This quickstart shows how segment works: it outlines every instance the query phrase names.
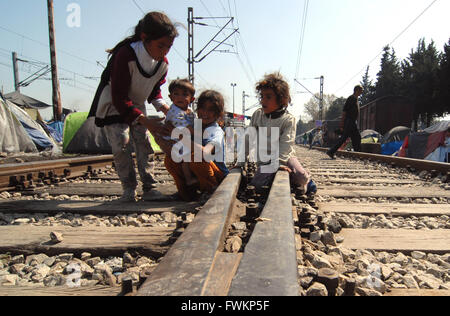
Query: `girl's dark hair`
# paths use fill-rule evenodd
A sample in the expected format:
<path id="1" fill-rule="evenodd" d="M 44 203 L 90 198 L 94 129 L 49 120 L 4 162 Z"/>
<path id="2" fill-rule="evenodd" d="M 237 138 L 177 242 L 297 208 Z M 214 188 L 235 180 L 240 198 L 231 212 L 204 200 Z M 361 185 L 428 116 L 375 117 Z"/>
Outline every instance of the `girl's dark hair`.
<path id="1" fill-rule="evenodd" d="M 279 72 L 275 73 L 266 75 L 261 81 L 257 83 L 256 88 L 256 92 L 261 95 L 261 91 L 265 89 L 272 89 L 275 94 L 277 98 L 277 101 L 280 107 L 287 107 L 291 101 L 290 90 L 289 85 L 283 77 Z"/>
<path id="2" fill-rule="evenodd" d="M 141 40 L 141 33 L 144 33 L 147 37 L 146 41 L 157 40 L 164 37 L 176 38 L 178 36 L 178 32 L 175 26 L 171 21 L 164 13 L 158 12 L 150 12 L 143 17 L 135 27 L 134 35 L 128 37 L 119 43 L 113 48 L 113 49 L 106 51 L 112 55 L 125 45 L 133 43 Z"/>
<path id="3" fill-rule="evenodd" d="M 224 99 L 222 95 L 218 92 L 213 90 L 209 90 L 202 92 L 198 99 L 197 104 L 197 110 L 202 109 L 212 111 L 215 115 L 219 124 L 219 125 L 223 126 L 224 108 Z M 207 107 L 207 102 L 211 103 L 211 106 Z"/>

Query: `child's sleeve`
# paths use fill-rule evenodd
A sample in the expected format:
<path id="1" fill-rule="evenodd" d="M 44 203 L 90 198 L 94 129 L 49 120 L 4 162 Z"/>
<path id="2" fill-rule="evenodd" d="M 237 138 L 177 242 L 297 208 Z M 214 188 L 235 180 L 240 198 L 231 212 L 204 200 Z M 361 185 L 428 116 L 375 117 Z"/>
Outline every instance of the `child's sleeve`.
<path id="1" fill-rule="evenodd" d="M 289 159 L 291 158 L 293 150 L 293 146 L 295 145 L 296 125 L 295 119 L 292 115 L 282 124 L 282 128 L 280 130 L 280 141 L 279 145 L 280 151 L 279 155 L 281 164 L 286 165 Z"/>

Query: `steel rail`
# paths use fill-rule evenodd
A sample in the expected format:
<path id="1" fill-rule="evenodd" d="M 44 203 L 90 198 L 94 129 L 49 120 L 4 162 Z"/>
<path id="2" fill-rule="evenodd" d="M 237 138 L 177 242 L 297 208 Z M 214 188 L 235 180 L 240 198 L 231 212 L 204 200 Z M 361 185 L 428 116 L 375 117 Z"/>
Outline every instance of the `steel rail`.
<path id="1" fill-rule="evenodd" d="M 0 191 L 13 190 L 17 188 L 22 189 L 34 188 L 35 183 L 40 183 L 49 184 L 59 182 L 61 178 L 67 179 L 86 175 L 94 172 L 98 169 L 101 169 L 113 164 L 113 155 L 104 155 L 100 156 L 94 156 L 73 158 L 52 160 L 21 163 L 6 164 L 0 166 Z"/>
<path id="2" fill-rule="evenodd" d="M 448 174 L 450 171 L 450 164 L 425 160 L 408 158 L 389 156 L 377 154 L 360 152 L 340 151 L 336 152 L 336 156 L 344 157 L 348 158 L 365 159 L 370 161 L 386 163 L 391 165 L 391 167 L 398 167 L 411 169 L 415 169 L 421 171 L 434 171 L 439 173 Z M 327 148 L 313 147 L 313 149 L 325 152 L 328 150 Z"/>
<path id="3" fill-rule="evenodd" d="M 294 225 L 288 172 L 278 172 L 264 208 L 243 253 L 226 253 L 221 251 L 230 223 L 231 214 L 241 180 L 241 171 L 233 170 L 227 177 L 197 215 L 195 219 L 178 239 L 154 271 L 137 292 L 137 296 L 239 296 L 243 295 L 268 296 L 298 295 L 297 267 Z"/>

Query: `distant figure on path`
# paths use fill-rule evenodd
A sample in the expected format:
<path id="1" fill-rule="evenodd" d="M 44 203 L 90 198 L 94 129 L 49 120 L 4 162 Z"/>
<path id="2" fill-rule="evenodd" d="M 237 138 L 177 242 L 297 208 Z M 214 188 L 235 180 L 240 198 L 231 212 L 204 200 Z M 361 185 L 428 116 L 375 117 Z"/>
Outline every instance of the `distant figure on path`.
<path id="1" fill-rule="evenodd" d="M 340 127 L 344 131 L 342 135 L 335 145 L 327 151 L 327 155 L 332 159 L 335 159 L 335 154 L 338 150 L 350 136 L 353 147 L 355 151 L 359 152 L 361 149 L 361 136 L 359 130 L 357 126 L 357 122 L 360 113 L 360 109 L 358 101 L 358 97 L 362 94 L 363 90 L 362 86 L 358 85 L 354 87 L 354 93 L 348 98 L 344 107 Z"/>

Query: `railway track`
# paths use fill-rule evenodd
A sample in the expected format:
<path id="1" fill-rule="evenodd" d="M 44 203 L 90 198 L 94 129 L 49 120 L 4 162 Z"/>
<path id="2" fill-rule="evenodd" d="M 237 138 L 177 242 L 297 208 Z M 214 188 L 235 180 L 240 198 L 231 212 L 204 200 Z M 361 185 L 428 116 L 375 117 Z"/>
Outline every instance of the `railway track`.
<path id="1" fill-rule="evenodd" d="M 287 172 L 278 172 L 272 187 L 258 193 L 247 185 L 254 171 L 251 166 L 242 173 L 236 169 L 228 176 L 210 199 L 196 203 L 184 203 L 171 200 L 170 196 L 176 190 L 161 162 L 155 161 L 155 173 L 159 182 L 158 189 L 164 195 L 152 201 L 125 205 L 116 201 L 121 192 L 120 183 L 109 167 L 105 173 L 89 172 L 84 165 L 79 172 L 90 179 L 77 179 L 51 186 L 31 188 L 15 186 L 16 191 L 2 192 L 4 199 L 0 201 L 0 235 L 4 236 L 0 246 L 0 261 L 0 281 L 12 285 L 0 287 L 0 295 L 14 295 L 20 292 L 30 295 L 80 295 L 275 296 L 321 295 L 450 295 L 449 244 L 450 193 L 447 182 L 448 169 L 436 165 L 424 167 L 411 162 L 403 168 L 395 167 L 399 162 L 376 163 L 373 156 L 362 155 L 365 160 L 346 159 L 330 160 L 323 152 L 297 147 L 298 158 L 311 172 L 320 189 L 315 197 L 307 197 L 299 189 L 291 193 Z M 82 286 L 68 288 L 65 283 L 72 275 L 66 268 L 71 263 L 81 267 Z M 53 244 L 49 235 L 58 231 L 65 238 Z M 29 288 L 36 284 L 42 287 Z"/>
<path id="2" fill-rule="evenodd" d="M 338 272 L 339 283 L 338 294 L 343 294 L 347 280 L 351 291 L 355 290 L 360 295 L 449 295 L 450 251 L 449 239 L 450 235 L 450 194 L 448 182 L 449 165 L 408 159 L 398 159 L 361 153 L 339 152 L 337 160 L 331 160 L 322 149 L 310 151 L 303 147 L 298 147 L 297 153 L 306 167 L 310 170 L 319 188 L 317 199 L 318 212 L 313 213 L 312 217 L 321 223 L 322 229 L 307 233 L 309 241 L 304 249 L 304 261 L 318 268 L 324 266 L 331 268 Z M 308 285 L 309 278 L 305 275 L 303 282 Z"/>

